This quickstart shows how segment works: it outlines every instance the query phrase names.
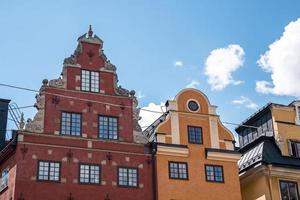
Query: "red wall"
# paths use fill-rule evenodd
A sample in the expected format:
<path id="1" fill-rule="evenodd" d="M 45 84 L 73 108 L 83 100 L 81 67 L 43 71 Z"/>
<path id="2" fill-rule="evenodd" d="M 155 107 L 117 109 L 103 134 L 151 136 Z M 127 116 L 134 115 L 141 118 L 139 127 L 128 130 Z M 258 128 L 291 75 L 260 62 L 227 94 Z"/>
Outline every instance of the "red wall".
<path id="1" fill-rule="evenodd" d="M 148 147 L 142 144 L 136 144 L 133 140 L 133 97 L 127 96 L 120 96 L 115 93 L 115 82 L 117 75 L 112 71 L 105 71 L 104 67 L 105 59 L 100 54 L 102 46 L 99 44 L 81 42 L 81 52 L 75 55 L 78 66 L 65 66 L 64 75 L 67 79 L 66 88 L 56 88 L 49 86 L 44 86 L 45 102 L 44 127 L 44 133 L 20 132 L 17 147 L 15 151 L 15 162 L 10 168 L 11 177 L 15 178 L 15 182 L 10 181 L 10 185 L 7 191 L 14 191 L 0 194 L 0 200 L 8 200 L 7 196 L 18 198 L 22 193 L 24 200 L 58 200 L 62 199 L 66 200 L 71 192 L 74 200 L 95 200 L 103 199 L 108 195 L 111 200 L 127 200 L 138 199 L 149 200 L 153 198 L 152 191 L 152 168 L 151 155 Z M 81 137 L 64 136 L 60 135 L 61 111 L 82 113 Z M 59 183 L 38 181 L 37 176 L 38 160 L 42 160 L 57 161 L 61 162 L 61 180 Z M 105 115 L 118 117 L 119 129 L 119 140 L 102 140 L 98 138 L 98 115 Z M 87 185 L 78 183 L 79 169 L 79 163 L 83 163 L 96 164 L 101 166 L 101 177 L 102 183 L 99 185 Z M 81 69 L 100 71 L 100 93 L 95 93 L 80 91 L 80 79 Z M 138 180 L 139 184 L 137 188 L 125 188 L 117 186 L 117 166 L 133 167 L 138 168 Z M 108 152 L 111 156 L 111 160 L 108 160 Z M 2 163 L 0 167 L 3 168 L 5 163 Z M 87 55 L 93 55 L 91 58 Z"/>
<path id="2" fill-rule="evenodd" d="M 60 139 L 60 143 L 57 142 L 57 138 L 53 138 L 45 136 L 39 136 L 24 134 L 24 140 L 25 146 L 28 150 L 24 155 L 24 160 L 20 149 L 25 147 L 19 144 L 16 151 L 18 163 L 16 189 L 15 193 L 18 198 L 22 192 L 24 199 L 36 200 L 40 199 L 49 200 L 55 200 L 66 199 L 71 192 L 74 200 L 79 199 L 95 200 L 102 199 L 108 194 L 110 199 L 122 199 L 126 200 L 135 199 L 139 199 L 152 200 L 152 183 L 151 158 L 150 154 L 145 154 L 143 145 L 136 145 L 132 146 L 124 143 L 120 146 L 112 144 L 100 145 L 91 149 L 80 147 L 84 146 L 82 141 L 72 142 L 74 145 L 67 145 L 69 139 Z M 61 183 L 37 181 L 37 166 L 38 160 L 61 161 Z M 78 183 L 79 169 L 79 163 L 97 164 L 101 166 L 101 185 L 91 185 Z M 137 167 L 139 174 L 139 188 L 124 188 L 116 186 L 117 180 L 117 166 Z M 110 151 L 111 155 L 111 160 L 109 161 L 106 156 Z M 72 153 L 72 157 L 66 156 L 70 152 Z M 42 141 L 38 146 L 35 141 Z M 110 147 L 113 150 L 107 151 Z"/>

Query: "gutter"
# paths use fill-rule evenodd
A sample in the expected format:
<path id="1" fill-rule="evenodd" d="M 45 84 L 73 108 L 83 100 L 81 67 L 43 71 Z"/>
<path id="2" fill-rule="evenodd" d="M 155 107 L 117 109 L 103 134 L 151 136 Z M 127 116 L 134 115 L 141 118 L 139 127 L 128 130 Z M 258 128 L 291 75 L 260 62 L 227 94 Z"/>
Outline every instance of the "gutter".
<path id="1" fill-rule="evenodd" d="M 267 165 L 268 171 L 268 184 L 270 195 L 271 200 L 275 199 L 273 197 L 273 190 L 271 176 L 272 165 L 270 164 Z"/>

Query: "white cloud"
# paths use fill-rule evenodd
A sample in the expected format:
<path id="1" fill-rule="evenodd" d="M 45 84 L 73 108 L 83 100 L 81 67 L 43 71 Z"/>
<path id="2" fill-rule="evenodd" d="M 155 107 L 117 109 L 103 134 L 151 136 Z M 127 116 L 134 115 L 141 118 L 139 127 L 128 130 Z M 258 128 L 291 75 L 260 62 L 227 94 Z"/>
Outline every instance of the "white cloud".
<path id="1" fill-rule="evenodd" d="M 149 126 L 150 125 L 163 114 L 163 110 L 165 113 L 164 107 L 164 103 L 156 104 L 151 102 L 146 106 L 141 108 L 140 115 L 142 117 L 139 123 L 143 130 Z M 150 111 L 154 111 L 155 112 L 150 112 Z"/>
<path id="2" fill-rule="evenodd" d="M 259 106 L 255 103 L 249 98 L 244 96 L 240 96 L 240 98 L 238 99 L 233 100 L 232 103 L 237 105 L 241 105 L 245 106 L 245 107 L 250 109 L 257 110 Z"/>
<path id="3" fill-rule="evenodd" d="M 271 73 L 272 82 L 262 81 L 256 81 L 256 91 L 266 94 L 270 93 L 278 95 L 289 95 L 297 97 L 300 97 L 300 37 L 300 18 L 297 20 L 290 23 L 286 26 L 282 35 L 278 40 L 269 45 L 269 49 L 263 54 L 257 62 L 260 67 L 268 73 Z"/>
<path id="4" fill-rule="evenodd" d="M 210 52 L 210 54 L 206 60 L 205 67 L 205 75 L 208 76 L 208 82 L 213 90 L 221 90 L 225 88 L 227 86 L 231 84 L 234 85 L 238 85 L 244 82 L 239 80 L 234 80 L 233 76 L 232 78 L 232 73 L 242 66 L 244 62 L 244 59 L 245 53 L 242 47 L 236 44 L 231 44 L 224 48 L 214 49 L 214 50 Z"/>
<path id="5" fill-rule="evenodd" d="M 147 97 L 144 95 L 144 93 L 143 95 L 141 91 L 138 91 L 137 94 L 137 98 L 140 99 Z"/>
<path id="6" fill-rule="evenodd" d="M 200 83 L 198 82 L 200 81 L 195 80 L 192 80 L 187 86 L 186 84 L 186 88 L 197 88 L 197 85 L 198 87 Z"/>
<path id="7" fill-rule="evenodd" d="M 274 93 L 274 89 L 272 87 L 271 83 L 270 83 L 266 81 L 256 81 L 256 91 L 264 94 L 273 93 Z"/>
<path id="8" fill-rule="evenodd" d="M 178 60 L 174 62 L 174 66 L 177 67 L 182 67 L 183 66 L 183 62 L 179 60 Z"/>

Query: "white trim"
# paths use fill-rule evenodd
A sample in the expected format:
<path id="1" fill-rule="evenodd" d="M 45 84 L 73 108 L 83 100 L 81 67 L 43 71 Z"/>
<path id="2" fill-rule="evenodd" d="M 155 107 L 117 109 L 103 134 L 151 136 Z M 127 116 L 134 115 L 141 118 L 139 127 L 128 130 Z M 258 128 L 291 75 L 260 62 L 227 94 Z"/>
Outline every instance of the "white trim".
<path id="1" fill-rule="evenodd" d="M 171 126 L 172 142 L 174 144 L 180 144 L 179 122 L 179 116 L 177 112 L 171 112 L 170 114 L 171 122 Z"/>
<path id="2" fill-rule="evenodd" d="M 189 150 L 188 148 L 184 148 L 168 146 L 164 146 L 158 145 L 157 148 L 157 154 L 160 155 L 176 156 L 181 157 L 188 157 L 189 155 Z"/>
<path id="3" fill-rule="evenodd" d="M 209 116 L 209 121 L 210 131 L 211 147 L 211 148 L 215 148 L 219 149 L 220 148 L 219 139 L 218 126 L 218 122 L 217 117 L 215 117 Z"/>
<path id="4" fill-rule="evenodd" d="M 191 88 L 186 88 L 184 89 L 183 89 L 178 93 L 177 94 L 175 97 L 175 101 L 179 102 L 178 101 L 178 97 L 183 93 L 187 91 L 193 91 L 198 93 L 203 96 L 208 106 L 212 106 L 211 105 L 208 98 L 204 93 L 197 89 Z"/>
<path id="5" fill-rule="evenodd" d="M 207 152 L 207 159 L 209 160 L 226 161 L 232 162 L 236 162 L 241 158 L 241 154 L 234 153 L 218 152 Z"/>
<path id="6" fill-rule="evenodd" d="M 157 142 L 162 143 L 166 143 L 166 136 L 162 134 L 158 134 L 160 133 L 156 134 Z"/>
<path id="7" fill-rule="evenodd" d="M 296 101 L 291 104 L 295 107 L 295 113 L 296 111 L 295 116 L 295 124 L 300 125 L 300 118 L 299 113 L 300 101 Z"/>

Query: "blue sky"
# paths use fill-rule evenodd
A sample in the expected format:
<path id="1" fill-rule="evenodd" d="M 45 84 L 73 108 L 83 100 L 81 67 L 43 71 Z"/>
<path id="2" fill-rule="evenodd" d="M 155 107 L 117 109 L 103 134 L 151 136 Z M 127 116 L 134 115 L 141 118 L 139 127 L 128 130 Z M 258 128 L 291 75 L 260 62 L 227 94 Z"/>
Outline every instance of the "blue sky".
<path id="1" fill-rule="evenodd" d="M 141 107 L 153 108 L 157 105 L 176 95 L 177 92 L 193 82 L 195 87 L 207 94 L 212 104 L 217 105 L 221 120 L 236 123 L 240 123 L 258 108 L 271 101 L 286 104 L 300 96 L 300 90 L 296 88 L 288 89 L 290 85 L 280 85 L 285 78 L 299 87 L 300 68 L 299 62 L 300 52 L 299 37 L 296 33 L 300 22 L 293 24 L 281 40 L 286 26 L 300 17 L 300 1 L 287 0 L 251 0 L 247 1 L 233 0 L 224 0 L 174 1 L 169 0 L 151 1 L 133 0 L 113 1 L 0 1 L 0 61 L 1 83 L 11 84 L 35 89 L 39 88 L 44 78 L 51 79 L 57 78 L 61 72 L 63 59 L 74 52 L 77 38 L 87 31 L 89 23 L 93 25 L 93 30 L 104 42 L 104 49 L 105 53 L 112 63 L 116 65 L 120 83 L 124 87 L 135 90 L 142 96 L 139 100 Z M 30 105 L 34 103 L 34 93 L 0 87 L 1 98 L 9 98 L 20 106 Z M 224 88 L 214 89 L 213 84 L 208 82 L 210 76 L 217 78 L 217 82 Z M 34 109 L 24 109 L 25 117 L 33 117 Z M 229 84 L 223 84 L 222 79 L 225 73 L 229 74 Z M 286 48 L 292 51 L 286 56 L 277 56 L 279 52 L 285 52 Z M 291 54 L 292 62 L 285 66 L 281 65 Z M 265 63 L 258 64 L 259 56 L 265 54 Z M 268 81 L 263 83 L 257 88 L 257 81 Z M 278 39 L 282 42 L 269 48 Z M 223 74 L 218 74 L 218 69 L 225 70 Z M 206 63 L 211 54 L 212 63 Z M 233 131 L 234 126 L 226 125 Z M 206 73 L 208 68 L 212 69 L 210 73 Z M 269 50 L 268 56 L 264 53 Z M 288 70 L 287 74 L 281 73 Z M 228 63 L 223 67 L 224 62 Z"/>

